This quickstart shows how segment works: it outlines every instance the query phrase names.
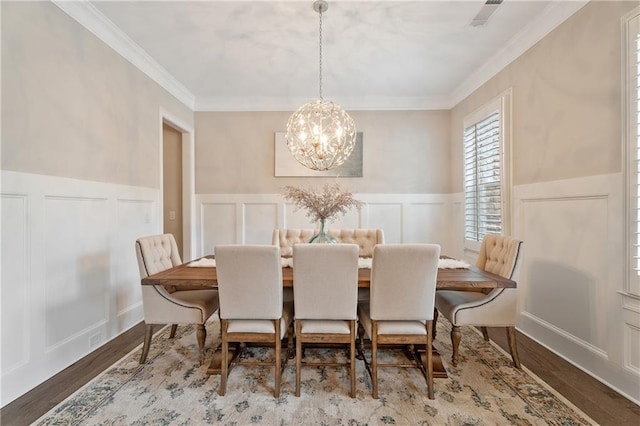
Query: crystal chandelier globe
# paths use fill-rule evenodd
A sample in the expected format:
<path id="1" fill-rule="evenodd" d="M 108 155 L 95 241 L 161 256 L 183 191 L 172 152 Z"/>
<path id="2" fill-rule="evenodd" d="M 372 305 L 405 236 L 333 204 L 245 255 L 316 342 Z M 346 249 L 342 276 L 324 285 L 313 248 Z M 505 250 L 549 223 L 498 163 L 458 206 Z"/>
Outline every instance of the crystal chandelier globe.
<path id="1" fill-rule="evenodd" d="M 320 171 L 330 170 L 343 164 L 354 150 L 356 138 L 356 128 L 353 119 L 337 104 L 323 99 L 322 92 L 322 13 L 328 9 L 328 4 L 323 0 L 318 0 L 312 5 L 319 14 L 320 18 L 319 32 L 320 36 L 320 59 L 319 63 L 320 85 L 320 96 L 317 100 L 304 104 L 290 117 L 287 123 L 286 141 L 288 149 L 297 161 L 309 169 Z"/>

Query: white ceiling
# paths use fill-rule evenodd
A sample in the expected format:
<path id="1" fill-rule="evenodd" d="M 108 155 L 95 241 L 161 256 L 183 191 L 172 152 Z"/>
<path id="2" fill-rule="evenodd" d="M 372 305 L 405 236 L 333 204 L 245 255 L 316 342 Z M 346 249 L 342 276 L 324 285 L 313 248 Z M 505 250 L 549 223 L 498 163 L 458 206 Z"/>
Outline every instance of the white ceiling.
<path id="1" fill-rule="evenodd" d="M 318 97 L 319 85 L 318 13 L 313 10 L 312 1 L 127 1 L 55 2 L 63 9 L 195 110 L 289 110 Z M 469 25 L 486 1 L 329 1 L 329 10 L 323 14 L 323 92 L 325 98 L 340 103 L 347 109 L 411 109 L 450 108 L 584 5 L 583 1 L 536 0 L 505 0 L 483 27 Z"/>

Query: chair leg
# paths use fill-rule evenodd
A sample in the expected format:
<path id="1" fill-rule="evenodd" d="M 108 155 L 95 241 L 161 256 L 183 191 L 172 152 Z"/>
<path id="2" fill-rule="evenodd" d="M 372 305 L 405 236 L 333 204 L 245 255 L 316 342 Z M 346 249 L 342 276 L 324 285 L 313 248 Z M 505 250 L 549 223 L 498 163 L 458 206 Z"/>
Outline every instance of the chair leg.
<path id="1" fill-rule="evenodd" d="M 371 341 L 372 360 L 371 365 L 372 387 L 372 396 L 374 399 L 378 399 L 378 382 L 377 359 L 377 324 L 377 320 L 372 320 Z"/>
<path id="2" fill-rule="evenodd" d="M 521 366 L 517 349 L 516 336 L 516 332 L 515 327 L 507 327 L 507 334 L 510 350 L 513 362 L 515 367 L 519 369 L 521 368 Z"/>
<path id="3" fill-rule="evenodd" d="M 483 335 L 484 340 L 488 342 L 490 340 L 487 327 L 483 326 L 481 326 L 481 331 Z"/>
<path id="4" fill-rule="evenodd" d="M 358 322 L 357 330 L 358 346 L 358 352 L 356 356 L 356 358 L 365 360 L 364 359 L 364 332 L 365 334 L 364 328 L 360 322 Z"/>
<path id="5" fill-rule="evenodd" d="M 228 344 L 226 331 L 227 327 L 227 320 L 221 320 L 222 341 L 221 346 L 221 352 L 222 350 L 221 359 L 221 364 L 220 383 L 218 392 L 220 396 L 225 396 L 227 378 L 228 372 Z"/>
<path id="6" fill-rule="evenodd" d="M 350 395 L 352 399 L 356 397 L 356 382 L 355 375 L 356 377 L 355 360 L 355 352 L 356 324 L 356 320 L 350 320 L 350 331 L 351 335 L 350 350 L 350 373 L 351 391 Z"/>
<path id="7" fill-rule="evenodd" d="M 295 324 L 296 330 L 296 383 L 295 396 L 298 397 L 300 396 L 300 381 L 301 377 L 300 376 L 302 352 L 301 335 L 300 337 L 301 331 L 301 323 L 297 319 Z"/>
<path id="8" fill-rule="evenodd" d="M 292 323 L 288 326 L 287 331 L 287 336 L 288 340 L 287 345 L 287 358 L 290 359 L 294 358 L 295 354 L 294 349 L 294 334 L 293 323 Z"/>
<path id="9" fill-rule="evenodd" d="M 205 324 L 198 324 L 196 330 L 196 335 L 199 348 L 199 357 L 200 365 L 204 365 L 205 353 L 205 347 L 206 333 L 207 335 Z"/>
<path id="10" fill-rule="evenodd" d="M 152 335 L 152 325 L 150 324 L 145 324 L 145 333 L 143 343 L 143 348 L 141 356 L 139 363 L 141 364 L 145 363 L 145 362 L 147 358 L 150 346 Z"/>
<path id="11" fill-rule="evenodd" d="M 174 338 L 177 330 L 177 324 L 172 324 L 171 327 L 169 338 L 172 339 Z"/>
<path id="12" fill-rule="evenodd" d="M 275 336 L 275 360 L 274 389 L 274 397 L 278 398 L 280 394 L 281 368 L 281 333 L 280 329 L 281 323 L 280 319 L 276 319 L 278 320 L 274 320 Z"/>
<path id="13" fill-rule="evenodd" d="M 432 339 L 432 335 L 428 331 L 436 329 L 433 321 L 427 321 L 426 324 L 427 339 L 426 344 L 426 364 L 425 366 L 427 374 L 428 399 L 434 399 L 433 365 Z"/>
<path id="14" fill-rule="evenodd" d="M 437 332 L 436 327 L 437 329 L 437 323 L 439 314 L 438 310 L 434 307 L 433 321 L 432 332 L 432 340 L 435 340 Z"/>
<path id="15" fill-rule="evenodd" d="M 458 354 L 461 337 L 460 326 L 452 326 L 451 334 L 452 348 L 453 346 L 452 357 L 452 362 L 453 366 L 457 366 L 458 360 Z"/>

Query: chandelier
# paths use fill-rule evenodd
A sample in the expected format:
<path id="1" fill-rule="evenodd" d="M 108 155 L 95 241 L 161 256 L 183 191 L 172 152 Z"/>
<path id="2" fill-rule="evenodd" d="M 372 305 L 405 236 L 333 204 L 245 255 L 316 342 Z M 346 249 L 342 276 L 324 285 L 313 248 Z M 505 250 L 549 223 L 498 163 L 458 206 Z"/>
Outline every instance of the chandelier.
<path id="1" fill-rule="evenodd" d="M 288 149 L 298 162 L 309 169 L 321 171 L 330 170 L 343 164 L 353 151 L 356 138 L 356 130 L 354 121 L 339 105 L 323 99 L 322 87 L 322 14 L 328 10 L 328 3 L 323 0 L 318 0 L 313 3 L 314 10 L 319 13 L 319 99 L 305 104 L 298 109 L 289 119 L 287 123 L 286 141 Z"/>

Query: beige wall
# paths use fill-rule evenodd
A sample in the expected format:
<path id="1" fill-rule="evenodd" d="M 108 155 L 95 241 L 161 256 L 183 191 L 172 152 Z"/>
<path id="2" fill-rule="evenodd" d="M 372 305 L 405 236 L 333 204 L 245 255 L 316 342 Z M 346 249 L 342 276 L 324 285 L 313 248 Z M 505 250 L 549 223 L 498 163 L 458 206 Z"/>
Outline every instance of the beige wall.
<path id="1" fill-rule="evenodd" d="M 193 112 L 53 4 L 48 2 L 2 2 L 2 169 L 104 182 L 159 188 L 160 107 L 187 123 L 193 123 Z"/>
<path id="2" fill-rule="evenodd" d="M 449 111 L 356 111 L 350 113 L 354 119 L 358 130 L 363 132 L 363 178 L 340 178 L 344 186 L 355 192 L 368 193 L 446 193 L 450 191 L 449 170 L 450 157 L 449 142 Z M 200 112 L 195 114 L 196 140 L 196 193 L 279 193 L 283 186 L 291 184 L 317 186 L 327 182 L 332 182 L 335 178 L 274 177 L 274 131 L 284 131 L 291 112 L 248 112 L 240 113 Z"/>
<path id="3" fill-rule="evenodd" d="M 590 2 L 583 8 L 454 108 L 451 115 L 453 191 L 462 191 L 461 154 L 462 122 L 465 116 L 509 88 L 513 87 L 513 185 L 621 172 L 621 17 L 636 6 L 638 2 Z"/>

